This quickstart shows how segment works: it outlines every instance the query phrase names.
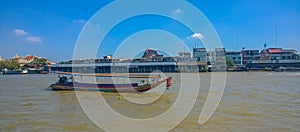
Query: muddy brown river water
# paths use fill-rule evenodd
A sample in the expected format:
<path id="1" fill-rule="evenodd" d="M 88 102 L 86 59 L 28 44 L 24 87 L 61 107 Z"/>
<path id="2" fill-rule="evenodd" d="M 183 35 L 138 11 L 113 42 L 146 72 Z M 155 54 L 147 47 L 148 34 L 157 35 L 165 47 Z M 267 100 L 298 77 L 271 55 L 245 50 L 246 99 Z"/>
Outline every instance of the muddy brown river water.
<path id="1" fill-rule="evenodd" d="M 227 73 L 227 79 L 225 90 L 220 104 L 215 113 L 209 121 L 202 125 L 198 124 L 199 115 L 203 106 L 209 90 L 211 78 L 211 73 L 200 73 L 200 88 L 196 103 L 187 117 L 171 131 L 269 131 L 300 131 L 300 72 L 242 72 L 240 73 Z M 46 88 L 57 80 L 56 74 L 48 75 L 0 75 L 0 132 L 22 131 L 104 131 L 91 121 L 82 109 L 78 101 L 74 91 L 52 91 Z M 178 96 L 178 92 L 180 89 L 180 73 L 168 74 L 174 78 L 174 83 L 170 89 L 166 91 L 154 102 L 150 104 L 135 104 L 123 98 L 118 93 L 106 93 L 94 92 L 93 95 L 102 94 L 106 101 L 114 111 L 131 118 L 146 119 L 161 114 L 172 106 Z M 143 94 L 132 94 L 128 93 L 127 96 L 137 98 L 154 96 L 159 93 L 150 91 Z M 188 87 L 182 86 L 182 89 L 188 90 Z"/>

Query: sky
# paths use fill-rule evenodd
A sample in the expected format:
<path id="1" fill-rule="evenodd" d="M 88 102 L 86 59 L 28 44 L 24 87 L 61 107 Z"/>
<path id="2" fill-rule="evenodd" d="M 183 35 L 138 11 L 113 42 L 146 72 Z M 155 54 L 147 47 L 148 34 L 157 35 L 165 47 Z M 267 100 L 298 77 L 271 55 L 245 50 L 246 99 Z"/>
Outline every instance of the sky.
<path id="1" fill-rule="evenodd" d="M 128 3 L 121 7 L 111 9 L 110 12 L 106 12 L 107 17 L 97 18 L 93 17 L 107 6 L 116 1 L 104 0 L 79 0 L 75 1 L 63 0 L 3 0 L 0 5 L 0 56 L 4 59 L 8 59 L 16 55 L 23 56 L 34 54 L 41 57 L 45 57 L 56 62 L 72 59 L 75 47 L 83 30 L 90 28 L 94 31 L 100 31 L 106 29 L 105 23 L 121 16 L 119 12 L 128 12 L 133 9 L 146 10 L 147 6 L 147 1 L 141 1 L 142 4 L 130 7 L 132 0 L 122 0 Z M 186 0 L 190 4 L 200 11 L 213 27 L 219 38 L 224 48 L 228 51 L 234 50 L 239 51 L 244 47 L 247 49 L 263 49 L 264 43 L 269 47 L 292 48 L 300 51 L 300 0 L 228 0 L 224 1 L 220 0 Z M 192 30 L 186 25 L 174 19 L 168 17 L 152 14 L 145 14 L 141 15 L 133 16 L 114 25 L 99 43 L 100 47 L 85 50 L 86 54 L 89 54 L 89 50 L 95 50 L 98 58 L 111 54 L 116 57 L 125 58 L 131 58 L 141 54 L 145 48 L 152 48 L 157 49 L 171 56 L 176 56 L 179 51 L 191 50 L 194 46 L 210 48 L 202 43 L 210 38 L 210 34 L 206 34 L 200 30 L 196 32 Z M 188 10 L 181 4 L 172 0 L 172 6 L 161 4 L 158 0 L 155 8 L 169 12 L 169 16 L 176 18 L 186 18 L 191 21 L 195 21 L 196 18 L 191 15 L 192 10 Z M 92 19 L 97 19 L 97 23 L 92 28 Z M 200 28 L 205 29 L 204 23 L 198 22 Z M 93 37 L 99 37 L 96 35 L 89 35 Z M 88 43 L 84 46 L 89 47 Z"/>

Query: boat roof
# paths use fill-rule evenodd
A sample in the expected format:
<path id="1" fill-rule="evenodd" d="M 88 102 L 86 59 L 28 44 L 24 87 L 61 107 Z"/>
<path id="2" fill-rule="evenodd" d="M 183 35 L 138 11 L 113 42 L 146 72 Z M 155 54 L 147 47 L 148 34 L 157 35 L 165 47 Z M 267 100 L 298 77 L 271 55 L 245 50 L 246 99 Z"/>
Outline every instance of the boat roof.
<path id="1" fill-rule="evenodd" d="M 118 77 L 133 78 L 160 78 L 160 75 L 158 74 L 159 75 L 143 74 L 137 74 L 121 73 L 107 73 L 103 74 L 91 73 L 82 73 L 66 72 L 58 72 L 55 74 L 61 75 L 76 76 L 88 76 L 103 77 Z"/>

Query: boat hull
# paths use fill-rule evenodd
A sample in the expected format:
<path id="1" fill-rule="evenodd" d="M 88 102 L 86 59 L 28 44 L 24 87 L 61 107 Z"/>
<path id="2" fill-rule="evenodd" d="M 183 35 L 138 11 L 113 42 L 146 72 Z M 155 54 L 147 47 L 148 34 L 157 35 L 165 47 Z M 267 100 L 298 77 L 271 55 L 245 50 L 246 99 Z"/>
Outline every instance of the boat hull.
<path id="1" fill-rule="evenodd" d="M 97 84 L 81 83 L 77 83 L 59 84 L 53 84 L 50 86 L 54 91 L 69 90 L 93 90 L 105 92 L 144 92 L 156 87 L 161 84 L 168 81 L 167 80 L 170 78 L 167 78 L 152 84 L 138 85 L 137 83 L 127 84 Z M 169 86 L 168 84 L 167 86 Z"/>

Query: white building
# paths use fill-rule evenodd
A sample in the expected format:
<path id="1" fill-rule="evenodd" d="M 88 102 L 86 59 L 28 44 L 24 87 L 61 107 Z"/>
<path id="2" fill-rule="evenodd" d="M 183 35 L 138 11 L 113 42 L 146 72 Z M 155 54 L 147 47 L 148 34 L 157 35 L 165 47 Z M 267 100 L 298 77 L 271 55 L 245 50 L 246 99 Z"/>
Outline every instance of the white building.
<path id="1" fill-rule="evenodd" d="M 178 55 L 178 60 L 176 61 L 181 62 L 191 62 L 192 60 L 191 53 L 187 51 L 183 51 L 185 52 L 179 52 Z"/>
<path id="2" fill-rule="evenodd" d="M 198 62 L 205 63 L 207 63 L 207 52 L 205 48 L 194 48 L 193 51 L 193 55 L 194 59 Z"/>
<path id="3" fill-rule="evenodd" d="M 226 53 L 226 57 L 227 57 L 233 60 L 236 66 L 237 65 L 242 65 L 242 53 L 237 51 L 227 51 Z"/>

